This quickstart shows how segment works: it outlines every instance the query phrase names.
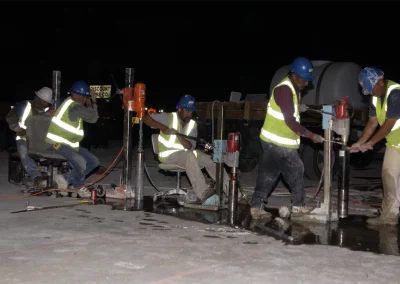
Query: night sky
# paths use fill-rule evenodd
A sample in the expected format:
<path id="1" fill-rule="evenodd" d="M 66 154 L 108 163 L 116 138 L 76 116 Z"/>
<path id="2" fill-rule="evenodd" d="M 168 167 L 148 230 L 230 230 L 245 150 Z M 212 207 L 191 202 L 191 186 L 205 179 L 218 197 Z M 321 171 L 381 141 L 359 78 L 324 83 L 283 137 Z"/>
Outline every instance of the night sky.
<path id="1" fill-rule="evenodd" d="M 362 66 L 375 65 L 383 69 L 389 79 L 398 80 L 400 76 L 397 65 L 400 51 L 397 36 L 399 32 L 398 17 L 389 15 L 391 2 L 321 2 L 309 2 L 301 5 L 297 2 L 185 2 L 166 3 L 162 2 L 55 2 L 38 3 L 11 2 L 14 6 L 2 7 L 3 92 L 2 99 L 15 101 L 32 98 L 34 91 L 45 85 L 51 87 L 52 70 L 61 70 L 62 96 L 74 80 L 85 80 L 90 84 L 112 84 L 111 74 L 115 75 L 118 85 L 123 87 L 125 67 L 135 68 L 135 82 L 141 81 L 147 85 L 147 105 L 168 110 L 172 109 L 181 95 L 189 93 L 195 96 L 198 101 L 228 100 L 232 90 L 244 93 L 267 93 L 273 74 L 279 67 L 289 64 L 296 56 L 305 56 L 313 60 L 354 61 Z"/>

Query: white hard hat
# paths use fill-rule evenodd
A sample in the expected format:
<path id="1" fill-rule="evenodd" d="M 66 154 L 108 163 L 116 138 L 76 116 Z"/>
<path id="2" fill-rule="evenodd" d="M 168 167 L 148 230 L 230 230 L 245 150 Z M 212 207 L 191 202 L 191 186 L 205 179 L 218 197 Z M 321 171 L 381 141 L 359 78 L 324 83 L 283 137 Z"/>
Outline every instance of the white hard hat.
<path id="1" fill-rule="evenodd" d="M 36 95 L 43 100 L 51 104 L 53 104 L 53 100 L 52 95 L 53 93 L 51 89 L 47 87 L 42 87 L 39 91 L 35 92 Z"/>

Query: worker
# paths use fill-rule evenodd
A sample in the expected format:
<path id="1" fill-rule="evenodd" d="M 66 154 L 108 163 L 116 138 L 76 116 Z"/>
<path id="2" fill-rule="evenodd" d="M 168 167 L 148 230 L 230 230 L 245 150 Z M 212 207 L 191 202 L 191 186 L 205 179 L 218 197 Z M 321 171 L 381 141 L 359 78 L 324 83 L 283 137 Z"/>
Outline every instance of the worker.
<path id="1" fill-rule="evenodd" d="M 83 121 L 90 123 L 96 123 L 98 119 L 98 111 L 95 92 L 89 89 L 89 85 L 83 81 L 75 81 L 69 90 L 70 96 L 66 98 L 56 111 L 49 126 L 46 138 L 46 142 L 52 145 L 48 150 L 62 156 L 68 161 L 72 168 L 70 172 L 65 173 L 63 177 L 68 185 L 75 189 L 79 189 L 78 193 L 81 198 L 90 197 L 91 194 L 87 187 L 84 186 L 86 176 L 99 166 L 99 159 L 86 149 L 80 146 L 80 143 L 84 137 L 83 125 Z"/>
<path id="2" fill-rule="evenodd" d="M 379 217 L 368 218 L 367 223 L 374 225 L 382 224 L 393 225 L 398 225 L 398 218 L 400 199 L 400 84 L 389 80 L 385 80 L 383 71 L 375 67 L 366 67 L 359 73 L 359 83 L 362 87 L 363 94 L 372 96 L 369 113 L 369 119 L 361 136 L 356 143 L 351 146 L 350 152 L 364 152 L 369 150 L 373 150 L 374 145 L 386 137 L 386 146 L 382 169 L 383 197 L 381 209 Z M 379 129 L 375 132 L 379 123 Z"/>
<path id="3" fill-rule="evenodd" d="M 23 166 L 28 176 L 28 179 L 25 184 L 27 188 L 36 187 L 34 188 L 45 187 L 45 181 L 48 179 L 44 176 L 41 176 L 39 170 L 37 163 L 28 155 L 28 151 L 26 137 L 26 127 L 25 123 L 27 118 L 32 115 L 50 115 L 50 106 L 53 105 L 53 93 L 51 89 L 47 87 L 42 87 L 41 89 L 35 92 L 35 98 L 32 100 L 27 100 L 19 103 L 7 113 L 6 119 L 10 129 L 16 133 L 16 146 Z"/>
<path id="4" fill-rule="evenodd" d="M 193 189 L 188 191 L 184 198 L 183 202 L 189 204 L 203 204 L 207 199 L 215 194 L 215 190 L 212 185 L 207 183 L 201 169 L 204 168 L 215 182 L 216 174 L 216 164 L 212 161 L 211 156 L 195 149 L 197 141 L 174 134 L 178 133 L 197 138 L 198 133 L 197 124 L 192 118 L 194 112 L 196 112 L 196 102 L 194 97 L 190 95 L 183 95 L 180 99 L 176 107 L 177 111 L 169 113 L 165 112 L 160 113 L 146 114 L 143 121 L 149 126 L 160 130 L 160 134 L 158 137 L 158 145 L 159 151 L 158 158 L 161 163 L 175 164 L 184 167 Z M 224 169 L 224 182 L 223 189 L 226 194 L 228 190 L 229 176 Z"/>
<path id="5" fill-rule="evenodd" d="M 263 150 L 263 154 L 258 165 L 258 176 L 256 182 L 255 190 L 252 197 L 250 211 L 253 219 L 266 218 L 271 217 L 271 213 L 264 210 L 264 205 L 267 201 L 269 195 L 275 187 L 280 175 L 288 185 L 291 191 L 292 203 L 291 211 L 293 216 L 297 216 L 309 213 L 313 208 L 305 206 L 305 196 L 303 176 L 304 172 L 304 165 L 298 154 L 298 150 L 300 145 L 300 136 L 310 139 L 315 143 L 323 143 L 323 138 L 319 135 L 311 132 L 305 128 L 300 123 L 299 109 L 300 95 L 301 91 L 313 81 L 313 65 L 309 60 L 303 57 L 299 57 L 292 62 L 289 74 L 282 79 L 274 88 L 268 103 L 266 117 L 260 135 L 260 139 Z"/>

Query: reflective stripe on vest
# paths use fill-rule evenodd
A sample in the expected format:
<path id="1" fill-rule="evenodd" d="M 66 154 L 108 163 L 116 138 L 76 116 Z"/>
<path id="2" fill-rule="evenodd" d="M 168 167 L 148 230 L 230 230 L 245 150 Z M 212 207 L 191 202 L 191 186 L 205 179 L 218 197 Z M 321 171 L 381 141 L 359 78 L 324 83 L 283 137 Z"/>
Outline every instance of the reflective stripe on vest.
<path id="1" fill-rule="evenodd" d="M 387 102 L 391 92 L 396 89 L 400 91 L 400 85 L 392 81 L 388 80 L 387 83 L 387 89 L 385 94 L 382 100 L 378 100 L 378 97 L 373 96 L 372 100 L 372 104 L 373 104 L 376 110 L 376 114 L 379 125 L 382 126 L 386 119 L 387 107 Z M 386 137 L 387 142 L 386 145 L 391 146 L 395 148 L 400 149 L 400 119 L 397 119 L 396 123 L 395 123 L 390 132 Z"/>
<path id="2" fill-rule="evenodd" d="M 267 107 L 267 112 L 263 127 L 260 134 L 261 139 L 267 142 L 271 142 L 280 146 L 291 148 L 299 148 L 300 141 L 300 137 L 289 128 L 284 121 L 284 117 L 279 107 L 276 103 L 274 97 L 274 90 L 278 87 L 284 85 L 288 86 L 292 92 L 293 96 L 294 110 L 293 114 L 297 122 L 300 122 L 300 117 L 298 109 L 298 100 L 296 92 L 293 86 L 288 77 L 286 77 L 273 89 L 272 94 Z M 273 121 L 274 119 L 279 121 Z"/>
<path id="3" fill-rule="evenodd" d="M 27 106 L 26 106 L 23 114 L 20 119 L 18 123 L 19 123 L 19 127 L 23 129 L 27 129 L 26 128 L 25 122 L 28 117 L 28 116 L 32 114 L 32 109 L 31 104 L 28 100 L 27 102 Z M 16 140 L 21 140 L 19 139 L 27 140 L 25 139 L 27 138 L 16 135 Z"/>
<path id="4" fill-rule="evenodd" d="M 83 127 L 83 123 L 81 118 L 78 118 L 78 122 L 76 126 L 68 124 L 69 119 L 64 116 L 68 114 L 68 110 L 72 104 L 76 103 L 69 97 L 60 107 L 56 112 L 51 121 L 48 132 L 46 138 L 52 141 L 46 141 L 49 143 L 59 143 L 67 145 L 73 148 L 79 148 L 79 143 L 83 138 L 84 134 Z M 73 140 L 79 140 L 77 141 L 71 141 L 59 135 L 57 129 L 61 129 L 61 132 L 67 132 L 66 136 L 67 136 Z"/>
<path id="5" fill-rule="evenodd" d="M 187 151 L 179 141 L 176 135 L 166 135 L 161 132 L 158 136 L 159 149 L 160 149 L 158 156 L 159 156 L 160 161 L 164 161 L 168 156 L 178 151 Z M 174 112 L 170 114 L 172 116 L 170 123 L 169 128 L 174 129 L 180 132 L 180 128 L 177 114 L 178 113 Z M 190 120 L 189 124 L 187 126 L 184 134 L 189 135 L 191 131 L 192 131 L 196 124 L 194 120 Z M 196 157 L 197 157 L 197 152 L 193 151 Z"/>

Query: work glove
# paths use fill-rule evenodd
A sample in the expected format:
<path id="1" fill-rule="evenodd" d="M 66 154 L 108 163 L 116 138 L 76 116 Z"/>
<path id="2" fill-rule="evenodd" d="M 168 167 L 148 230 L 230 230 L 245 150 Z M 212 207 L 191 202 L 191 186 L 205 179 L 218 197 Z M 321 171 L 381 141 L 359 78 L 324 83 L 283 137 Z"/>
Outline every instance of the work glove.
<path id="1" fill-rule="evenodd" d="M 95 91 L 91 89 L 90 92 L 91 99 L 92 101 L 96 101 L 97 95 Z"/>
<path id="2" fill-rule="evenodd" d="M 308 107 L 304 104 L 300 104 L 299 107 L 299 112 L 301 112 L 299 113 L 304 112 L 308 110 Z"/>
<path id="3" fill-rule="evenodd" d="M 323 143 L 324 141 L 323 137 L 317 134 L 313 134 L 310 138 L 314 143 Z"/>

